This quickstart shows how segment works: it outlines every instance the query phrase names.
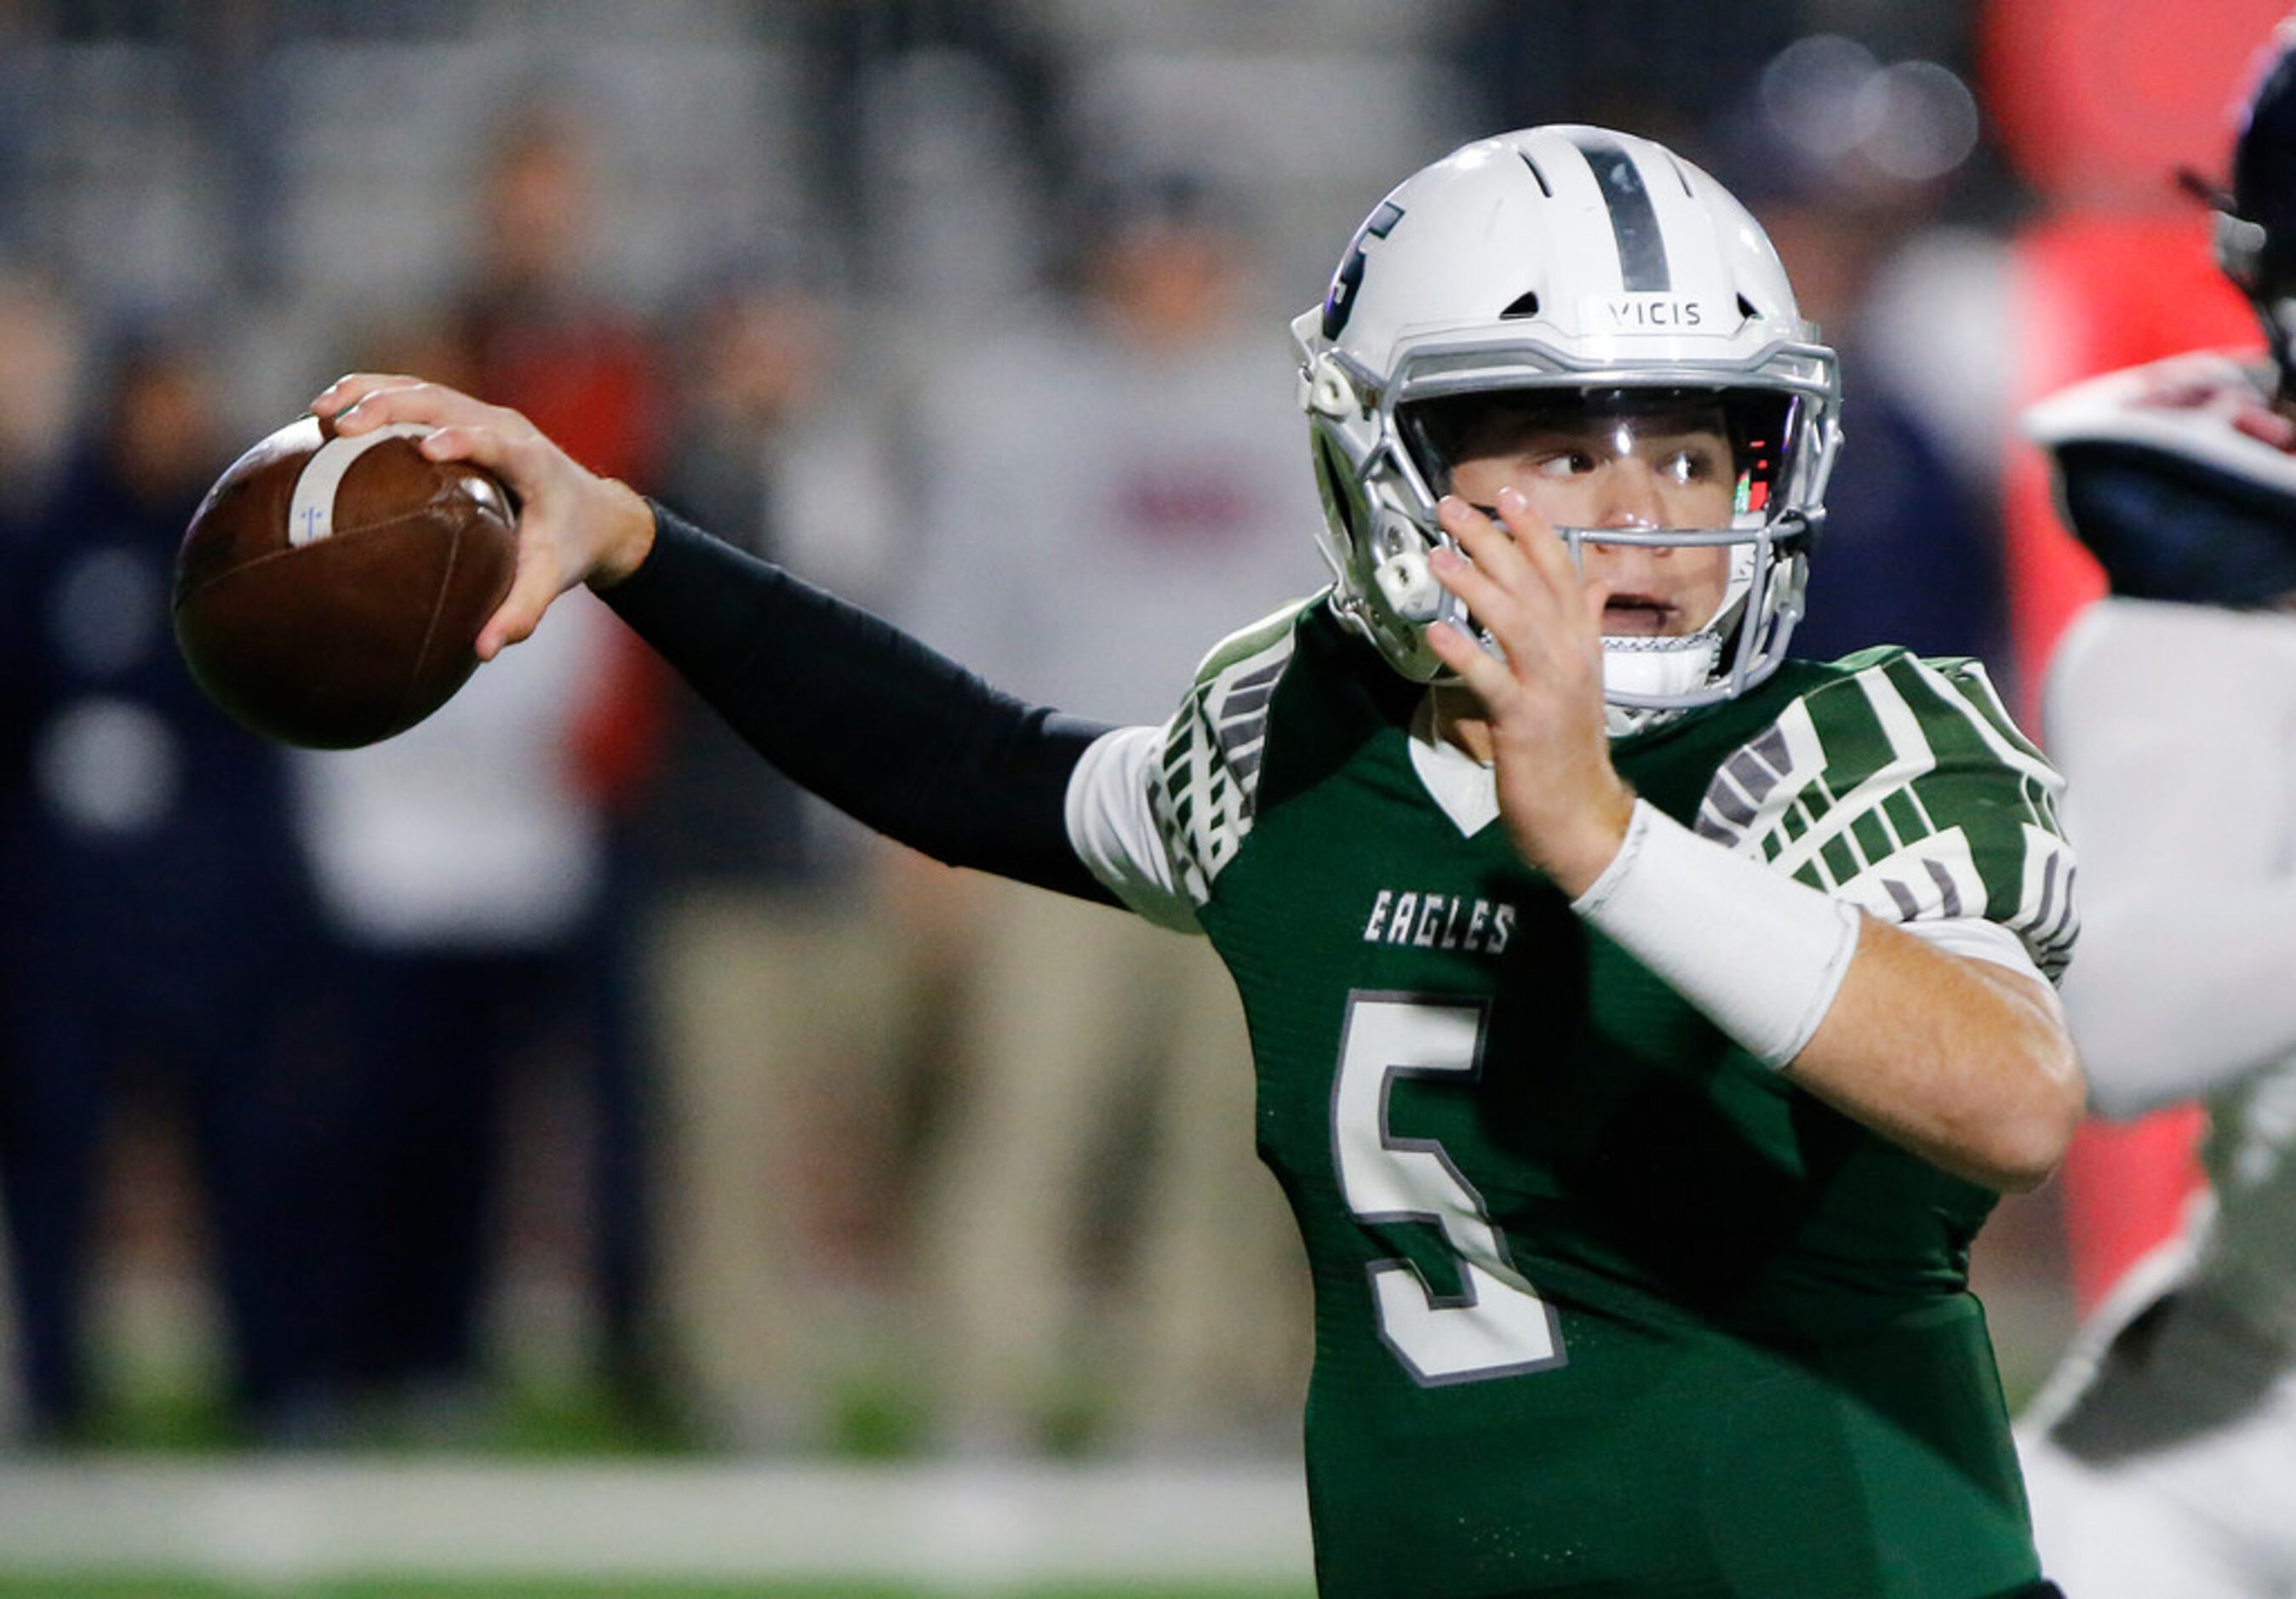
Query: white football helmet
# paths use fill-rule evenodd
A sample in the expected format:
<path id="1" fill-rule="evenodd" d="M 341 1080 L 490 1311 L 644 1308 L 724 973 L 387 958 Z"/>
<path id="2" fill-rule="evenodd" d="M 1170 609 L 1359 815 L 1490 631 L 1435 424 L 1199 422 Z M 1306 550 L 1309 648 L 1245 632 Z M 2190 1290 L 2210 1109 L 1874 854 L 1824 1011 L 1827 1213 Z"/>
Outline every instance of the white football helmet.
<path id="1" fill-rule="evenodd" d="M 1737 478 L 1729 527 L 1558 529 L 1570 544 L 1730 546 L 1729 591 L 1717 613 L 1689 636 L 1605 638 L 1605 690 L 1615 733 L 1736 695 L 1777 668 L 1802 610 L 1808 553 L 1823 521 L 1822 495 L 1841 434 L 1835 356 L 1800 316 L 1788 279 L 1763 229 L 1713 177 L 1652 141 L 1590 127 L 1552 125 L 1472 143 L 1406 180 L 1377 206 L 1356 234 L 1323 302 L 1292 323 L 1326 523 L 1324 552 L 1337 578 L 1333 608 L 1405 676 L 1429 682 L 1446 676 L 1424 634 L 1439 617 L 1465 624 L 1464 608 L 1429 575 L 1425 557 L 1451 540 L 1437 525 L 1435 502 L 1449 487 L 1437 402 L 1512 394 L 1513 405 L 1573 406 L 1606 418 L 1662 406 L 1718 413 L 1728 429 Z"/>

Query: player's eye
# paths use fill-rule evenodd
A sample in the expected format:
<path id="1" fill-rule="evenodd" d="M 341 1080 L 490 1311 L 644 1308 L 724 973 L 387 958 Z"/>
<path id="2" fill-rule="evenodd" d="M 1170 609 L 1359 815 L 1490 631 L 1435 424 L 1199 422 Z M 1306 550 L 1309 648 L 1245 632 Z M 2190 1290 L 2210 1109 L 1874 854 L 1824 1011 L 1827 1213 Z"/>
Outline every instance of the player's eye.
<path id="1" fill-rule="evenodd" d="M 1562 450 L 1540 457 L 1537 463 L 1537 472 L 1542 476 L 1551 479 L 1568 479 L 1590 473 L 1595 470 L 1595 463 L 1592 454 L 1582 450 Z"/>
<path id="2" fill-rule="evenodd" d="M 1721 475 L 1718 457 L 1714 451 L 1702 447 L 1690 447 L 1670 453 L 1660 462 L 1660 472 L 1668 482 L 1677 485 L 1687 485 L 1715 480 Z"/>

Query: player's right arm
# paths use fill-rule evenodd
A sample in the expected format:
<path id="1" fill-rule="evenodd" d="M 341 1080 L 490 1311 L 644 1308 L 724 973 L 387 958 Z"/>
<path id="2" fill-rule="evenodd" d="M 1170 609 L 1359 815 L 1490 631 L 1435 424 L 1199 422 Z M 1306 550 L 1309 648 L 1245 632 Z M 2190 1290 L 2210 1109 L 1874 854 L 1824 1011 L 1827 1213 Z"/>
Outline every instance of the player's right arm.
<path id="1" fill-rule="evenodd" d="M 792 779 L 876 830 L 934 857 L 1074 896 L 1141 908 L 1157 888 L 1128 882 L 1123 857 L 1158 847 L 1152 828 L 1083 827 L 1079 800 L 1144 778 L 1150 758 L 1139 737 L 1006 696 L 887 623 L 681 521 L 619 482 L 591 474 L 519 414 L 414 378 L 351 374 L 319 396 L 311 408 L 348 435 L 398 422 L 432 427 L 420 447 L 434 459 L 469 459 L 496 472 L 520 498 L 518 565 L 512 591 L 480 635 L 482 658 L 528 636 L 559 594 L 586 582 L 681 673 L 746 742 Z M 1128 808 L 1145 811 L 1144 790 Z"/>
<path id="2" fill-rule="evenodd" d="M 2073 530 L 2103 567 L 2113 599 L 2091 609 L 2068 634 L 2049 669 L 2046 716 L 2053 747 L 2066 774 L 2082 851 L 2089 929 L 2063 998 L 2089 1068 L 2095 1108 L 2118 1117 L 2216 1093 L 2296 1054 L 2296 989 L 2285 979 L 2296 957 L 2296 875 L 2291 869 L 2290 801 L 2296 783 L 2286 731 L 2295 720 L 2296 628 L 2284 615 L 2296 579 L 2286 529 L 2296 502 L 2296 427 L 2274 369 L 2219 352 L 2196 351 L 2094 378 L 2046 398 L 2024 415 L 2024 430 L 2051 453 L 2059 501 Z"/>
<path id="3" fill-rule="evenodd" d="M 588 472 L 517 410 L 484 403 L 459 391 L 411 376 L 358 373 L 340 378 L 311 403 L 310 413 L 350 436 L 395 423 L 415 423 L 433 429 L 418 445 L 433 460 L 467 459 L 488 469 L 510 486 L 520 500 L 518 564 L 511 590 L 478 636 L 477 652 L 483 660 L 529 636 L 556 596 L 582 583 L 603 591 L 633 574 L 649 554 L 656 530 L 652 509 L 628 485 Z"/>

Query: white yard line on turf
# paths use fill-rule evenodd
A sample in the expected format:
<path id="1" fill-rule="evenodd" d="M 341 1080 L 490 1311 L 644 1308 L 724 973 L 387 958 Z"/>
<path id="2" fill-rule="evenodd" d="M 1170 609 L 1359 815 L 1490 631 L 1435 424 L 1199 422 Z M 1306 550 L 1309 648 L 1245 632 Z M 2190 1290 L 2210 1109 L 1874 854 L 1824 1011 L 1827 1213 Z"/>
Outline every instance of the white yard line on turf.
<path id="1" fill-rule="evenodd" d="M 890 1581 L 964 1589 L 1043 1581 L 1308 1582 L 1310 1570 L 1304 1493 L 1297 1464 L 1081 1467 L 958 1463 L 894 1467 L 736 1464 L 564 1465 L 404 1463 L 300 1456 L 219 1464 L 103 1458 L 0 1466 L 0 1571 L 69 1576 L 165 1572 L 199 1578 L 283 1583 L 351 1577 L 460 1577 Z"/>

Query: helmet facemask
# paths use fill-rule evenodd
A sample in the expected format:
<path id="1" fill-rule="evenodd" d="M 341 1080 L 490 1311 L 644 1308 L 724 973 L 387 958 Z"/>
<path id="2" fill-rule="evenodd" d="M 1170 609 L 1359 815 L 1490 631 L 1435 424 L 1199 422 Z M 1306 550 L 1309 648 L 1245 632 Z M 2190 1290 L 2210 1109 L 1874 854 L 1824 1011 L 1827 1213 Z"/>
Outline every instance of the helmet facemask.
<path id="1" fill-rule="evenodd" d="M 1613 594 L 1603 638 L 1605 693 L 1619 732 L 1734 695 L 1775 662 L 1800 614 L 1809 521 L 1798 515 L 1778 526 L 1769 512 L 1797 401 L 1787 392 L 1750 389 L 1568 385 L 1428 400 L 1404 406 L 1400 428 L 1423 480 L 1438 493 L 1457 493 L 1496 521 L 1496 489 L 1510 486 L 1522 492 L 1563 541 L 1582 574 L 1592 558 Z"/>
<path id="2" fill-rule="evenodd" d="M 1554 371 L 1535 385 L 1513 360 L 1496 367 L 1504 387 L 1482 388 L 1456 368 L 1426 398 L 1372 406 L 1380 440 L 1351 466 L 1341 440 L 1317 426 L 1316 467 L 1331 527 L 1323 551 L 1339 580 L 1334 605 L 1404 676 L 1432 683 L 1451 679 L 1424 640 L 1427 626 L 1446 619 L 1496 645 L 1427 567 L 1434 549 L 1457 546 L 1436 520 L 1436 501 L 1455 491 L 1461 463 L 1522 447 L 1516 482 L 1586 570 L 1588 545 L 1652 550 L 1655 562 L 1726 551 L 1718 594 L 1698 616 L 1677 611 L 1603 636 L 1605 695 L 1613 734 L 1631 733 L 1739 694 L 1776 668 L 1803 611 L 1809 550 L 1824 521 L 1820 496 L 1832 450 L 1812 447 L 1833 408 L 1831 362 L 1805 371 L 1785 359 L 1774 381 L 1720 385 L 1660 381 L 1636 384 Z M 1621 503 L 1603 514 L 1559 514 L 1558 505 L 1598 506 L 1605 496 L 1574 494 L 1571 479 L 1605 471 L 1665 473 L 1693 439 L 1703 451 L 1709 494 L 1666 494 L 1656 506 Z M 1594 453 L 1573 471 L 1558 455 L 1565 448 Z M 1487 498 L 1477 507 L 1498 520 Z"/>

